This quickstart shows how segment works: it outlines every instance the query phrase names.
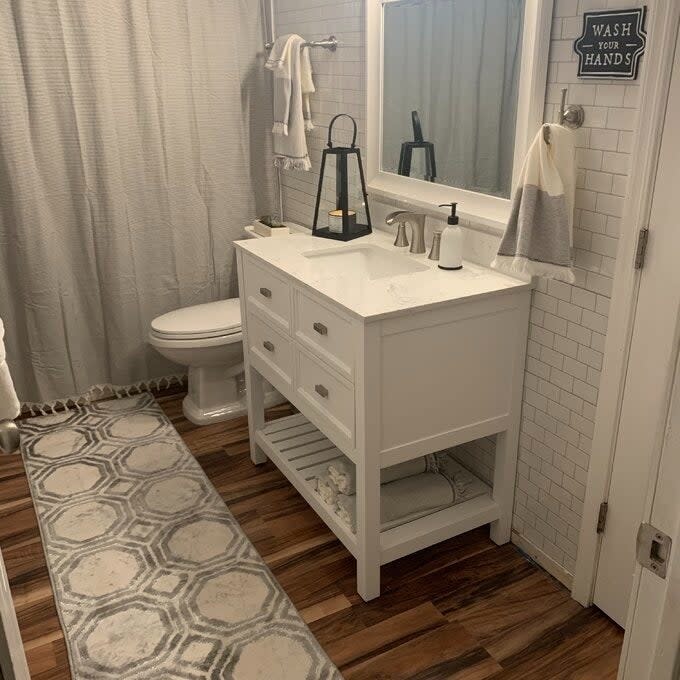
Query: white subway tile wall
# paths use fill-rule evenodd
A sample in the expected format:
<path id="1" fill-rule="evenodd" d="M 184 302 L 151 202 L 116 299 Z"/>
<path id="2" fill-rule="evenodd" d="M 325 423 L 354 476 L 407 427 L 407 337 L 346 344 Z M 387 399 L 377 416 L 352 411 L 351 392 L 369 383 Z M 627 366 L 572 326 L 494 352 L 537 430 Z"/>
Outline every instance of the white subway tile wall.
<path id="1" fill-rule="evenodd" d="M 543 566 L 558 565 L 554 575 L 563 580 L 574 572 L 606 331 L 620 223 L 626 193 L 632 137 L 638 114 L 639 87 L 637 82 L 578 80 L 573 41 L 582 31 L 583 11 L 621 7 L 621 0 L 555 0 L 545 111 L 545 121 L 555 121 L 562 87 L 569 87 L 568 101 L 585 106 L 586 123 L 578 134 L 578 168 L 574 239 L 577 284 L 573 285 L 538 278 L 533 298 L 526 368 L 515 509 L 513 529 L 546 558 Z M 347 112 L 356 117 L 360 129 L 359 142 L 365 149 L 365 45 L 363 0 L 339 3 L 322 0 L 277 0 L 277 33 L 297 32 L 309 39 L 319 39 L 334 33 L 343 44 L 335 54 L 315 49 L 312 54 L 317 90 L 311 101 L 316 128 L 309 139 L 314 170 L 308 173 L 283 172 L 283 189 L 286 218 L 309 226 L 312 220 L 320 154 L 325 143 L 328 122 L 335 113 Z M 488 481 L 493 465 L 492 439 L 483 439 L 458 448 L 458 460 Z M 640 4 L 627 0 L 625 6 Z"/>
<path id="2" fill-rule="evenodd" d="M 366 88 L 364 6 L 362 0 L 341 3 L 324 0 L 275 0 L 275 15 L 277 36 L 295 32 L 310 40 L 319 40 L 334 34 L 341 43 L 335 53 L 319 48 L 313 49 L 311 53 L 316 93 L 310 98 L 315 129 L 308 135 L 308 146 L 313 169 L 307 173 L 288 171 L 281 172 L 285 219 L 311 227 L 319 177 L 318 172 L 322 150 L 326 145 L 329 121 L 338 113 L 349 113 L 357 122 L 359 132 L 357 143 L 365 153 Z M 350 141 L 351 122 L 346 119 L 339 119 L 334 127 L 334 137 L 343 144 Z"/>
<path id="3" fill-rule="evenodd" d="M 573 285 L 538 278 L 533 298 L 526 367 L 515 512 L 513 528 L 526 540 L 569 574 L 574 573 L 602 362 L 617 245 L 630 162 L 631 138 L 638 116 L 639 90 L 638 82 L 592 81 L 577 79 L 577 59 L 570 46 L 582 30 L 583 11 L 620 7 L 620 0 L 556 0 L 554 12 L 545 114 L 546 121 L 555 120 L 563 86 L 569 88 L 568 101 L 584 105 L 587 121 L 578 136 L 577 164 L 578 168 L 574 240 L 577 283 Z"/>

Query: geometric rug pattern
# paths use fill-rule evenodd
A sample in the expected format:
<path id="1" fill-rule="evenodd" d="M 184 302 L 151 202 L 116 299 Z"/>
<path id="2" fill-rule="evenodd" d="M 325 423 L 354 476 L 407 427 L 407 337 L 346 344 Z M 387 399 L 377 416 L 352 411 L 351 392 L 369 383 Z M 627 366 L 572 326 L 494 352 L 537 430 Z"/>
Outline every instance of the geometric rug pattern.
<path id="1" fill-rule="evenodd" d="M 146 394 L 125 399 L 97 402 L 81 409 L 25 420 L 21 425 L 23 455 L 68 650 L 74 680 L 201 680 L 205 678 L 244 680 L 335 680 L 341 677 L 152 396 Z"/>

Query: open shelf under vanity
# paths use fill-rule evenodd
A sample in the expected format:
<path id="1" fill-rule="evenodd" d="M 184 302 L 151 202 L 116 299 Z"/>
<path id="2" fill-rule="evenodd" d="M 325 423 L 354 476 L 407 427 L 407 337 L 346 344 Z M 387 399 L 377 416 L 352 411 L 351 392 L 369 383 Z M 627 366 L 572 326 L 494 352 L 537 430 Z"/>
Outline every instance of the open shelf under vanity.
<path id="1" fill-rule="evenodd" d="M 316 477 L 326 471 L 328 464 L 344 455 L 331 441 L 302 414 L 296 414 L 269 423 L 255 433 L 257 442 L 290 482 L 312 507 L 350 552 L 357 558 L 359 549 L 356 534 L 334 514 L 332 506 L 324 503 L 315 491 Z M 492 489 L 478 479 L 478 484 L 484 486 L 485 492 L 471 499 L 443 509 L 437 510 L 413 520 L 404 520 L 403 524 L 380 532 L 380 563 L 384 564 L 464 532 L 497 520 L 501 510 L 492 497 Z"/>

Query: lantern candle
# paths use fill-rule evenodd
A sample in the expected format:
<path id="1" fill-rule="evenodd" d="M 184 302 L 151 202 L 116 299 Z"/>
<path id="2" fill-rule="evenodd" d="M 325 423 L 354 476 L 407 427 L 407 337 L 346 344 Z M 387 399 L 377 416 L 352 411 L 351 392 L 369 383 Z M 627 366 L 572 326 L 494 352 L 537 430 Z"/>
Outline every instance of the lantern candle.
<path id="1" fill-rule="evenodd" d="M 343 211 L 339 209 L 328 212 L 329 219 L 328 223 L 329 231 L 335 233 L 343 233 Z M 351 210 L 347 211 L 347 218 L 350 229 L 354 228 L 356 224 L 356 212 Z"/>

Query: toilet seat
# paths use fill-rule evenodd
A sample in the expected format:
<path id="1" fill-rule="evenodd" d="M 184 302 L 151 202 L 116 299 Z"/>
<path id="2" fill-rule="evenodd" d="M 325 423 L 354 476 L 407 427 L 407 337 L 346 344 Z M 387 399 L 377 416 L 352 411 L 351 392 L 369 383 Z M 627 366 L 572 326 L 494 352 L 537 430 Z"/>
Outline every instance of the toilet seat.
<path id="1" fill-rule="evenodd" d="M 237 341 L 236 335 L 241 336 L 241 324 L 240 303 L 238 298 L 234 298 L 182 308 L 162 315 L 152 321 L 150 336 L 159 340 L 174 341 L 199 341 L 213 339 L 217 339 L 221 342 L 233 342 Z M 195 342 L 191 346 L 196 346 Z"/>
<path id="2" fill-rule="evenodd" d="M 240 329 L 233 333 L 208 337 L 196 337 L 176 336 L 159 334 L 152 330 L 149 333 L 148 338 L 150 343 L 157 348 L 192 348 L 213 347 L 242 342 L 242 333 Z"/>

